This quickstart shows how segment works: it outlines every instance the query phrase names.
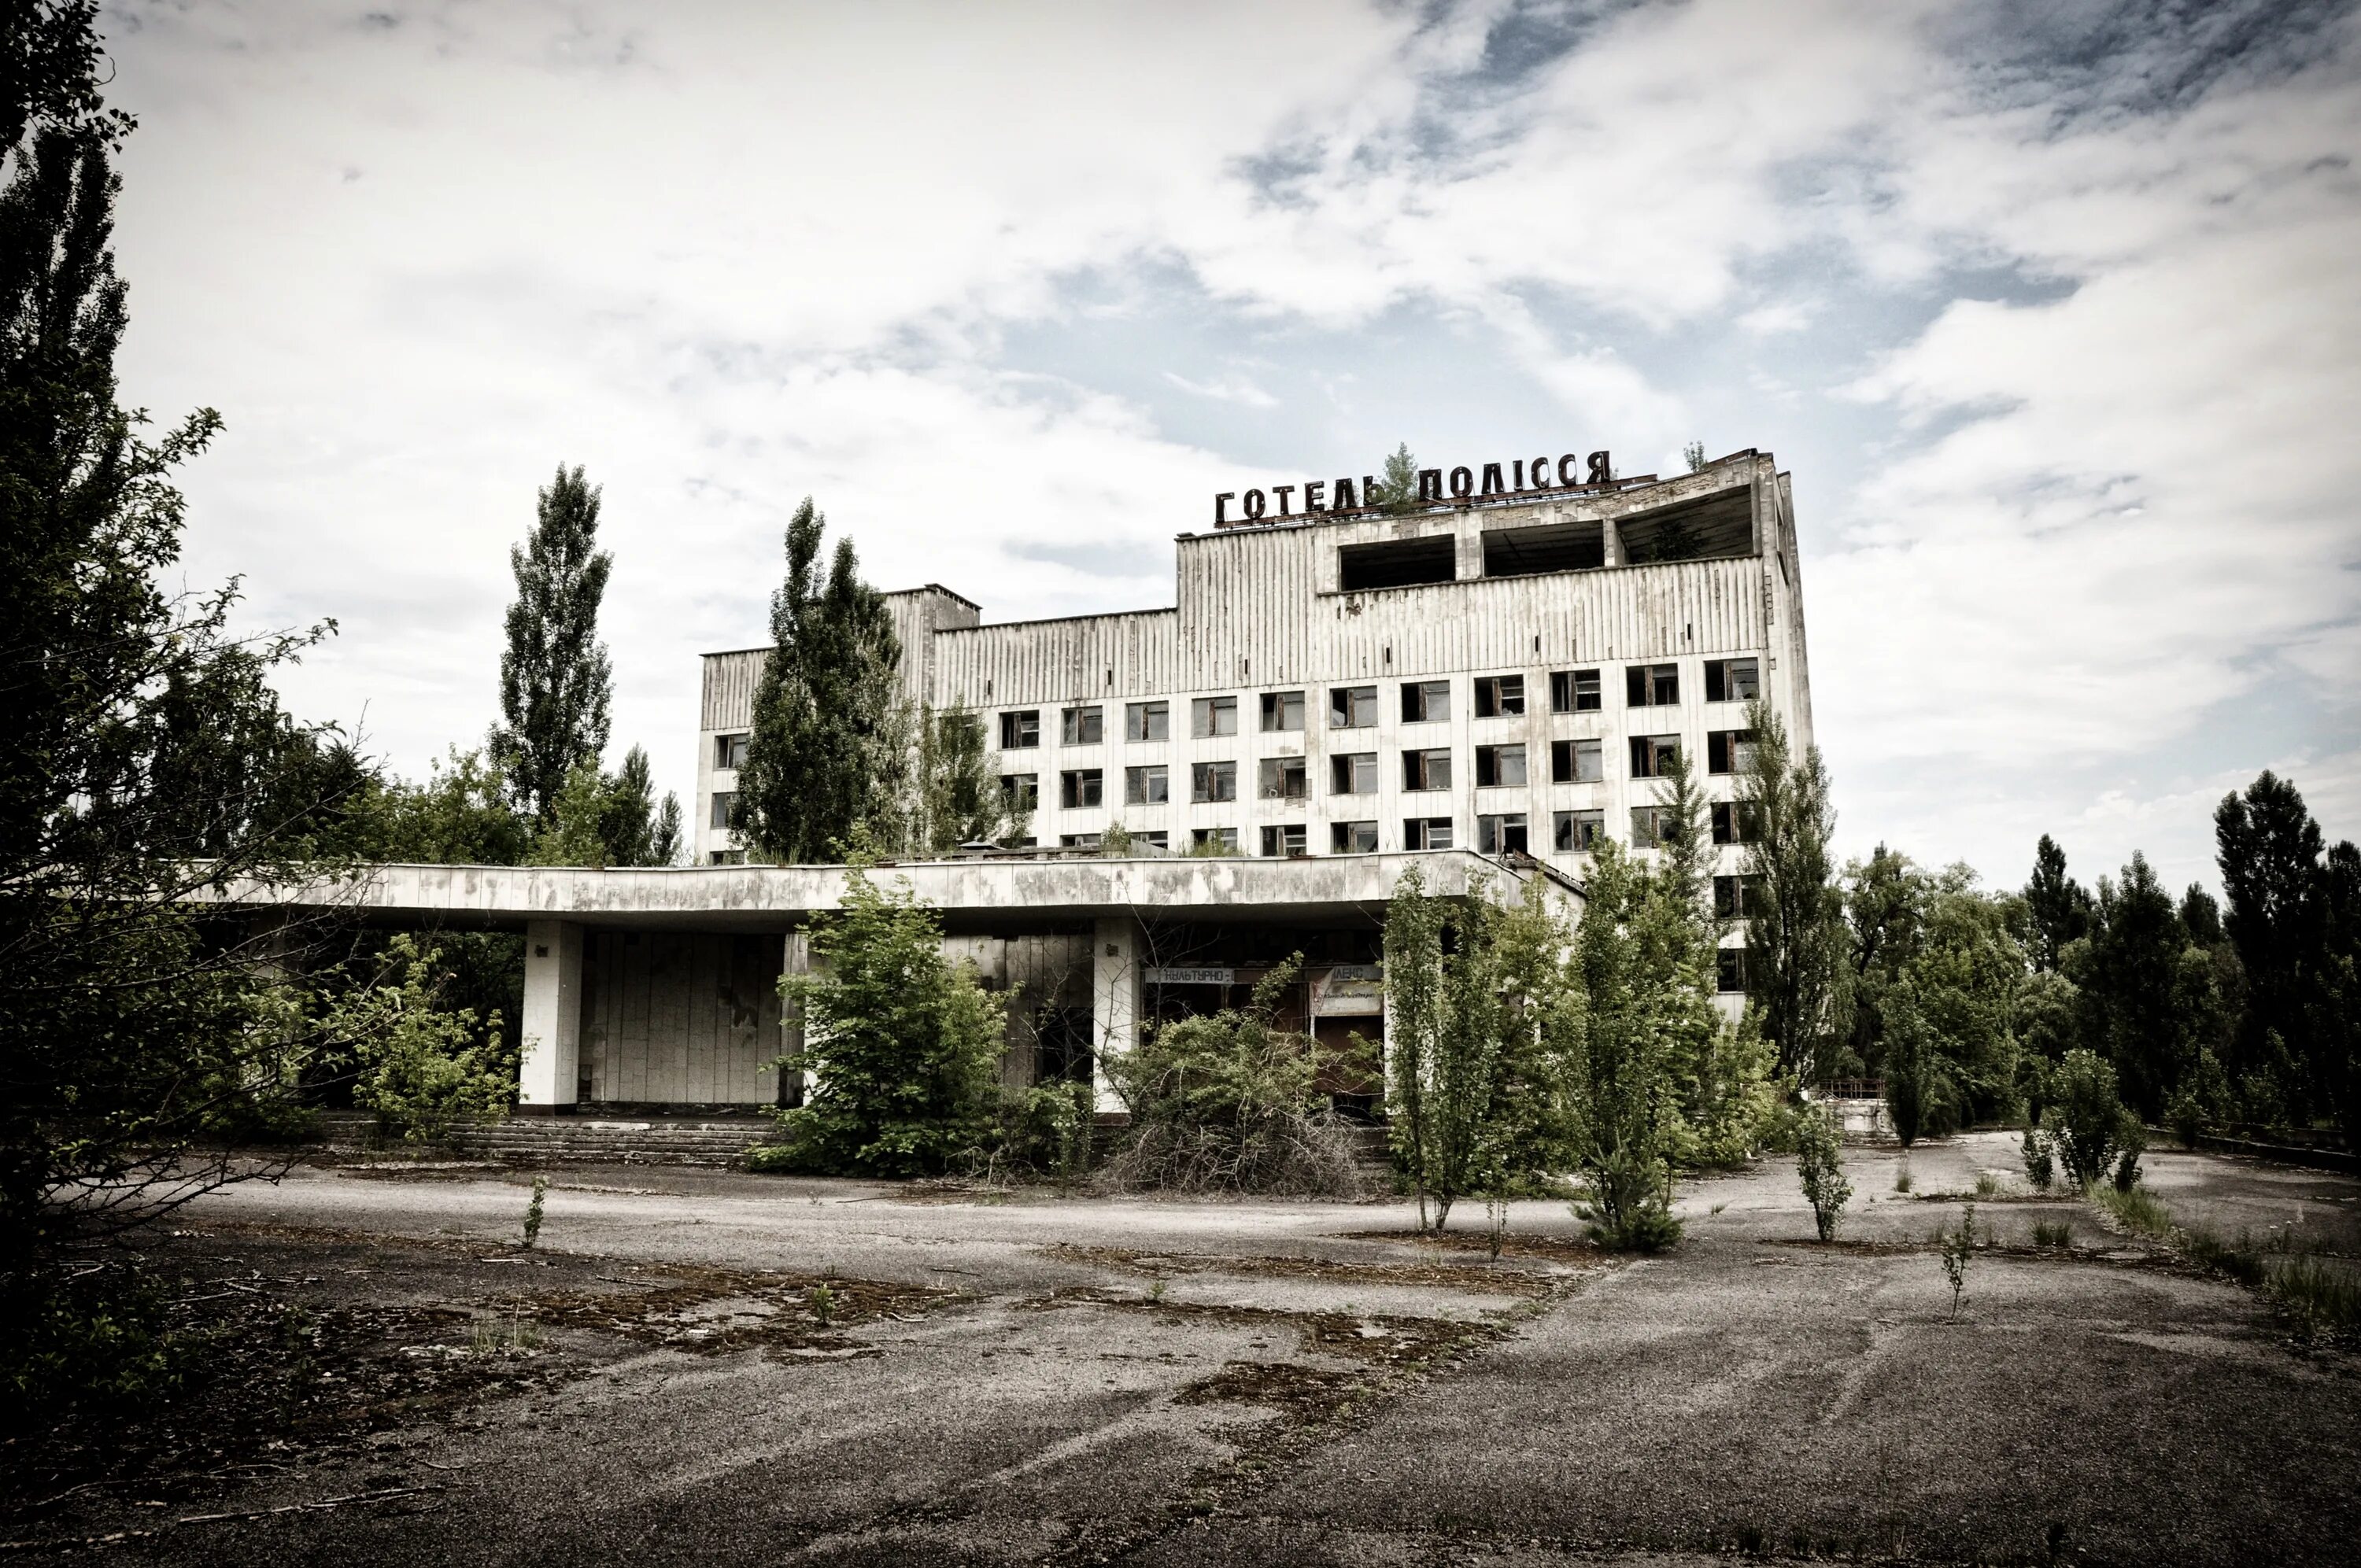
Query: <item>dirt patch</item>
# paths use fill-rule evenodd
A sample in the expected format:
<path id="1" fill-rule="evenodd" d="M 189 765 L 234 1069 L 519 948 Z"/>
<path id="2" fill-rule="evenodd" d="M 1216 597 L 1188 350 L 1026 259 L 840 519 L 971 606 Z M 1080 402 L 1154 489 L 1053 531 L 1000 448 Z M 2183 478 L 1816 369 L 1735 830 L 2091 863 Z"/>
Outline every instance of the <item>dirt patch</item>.
<path id="1" fill-rule="evenodd" d="M 1551 1277 L 1517 1267 L 1500 1268 L 1468 1263 L 1365 1263 L 1283 1255 L 1235 1255 L 1175 1253 L 1053 1243 L 1038 1249 L 1046 1256 L 1158 1278 L 1180 1275 L 1220 1274 L 1305 1279 L 1336 1283 L 1445 1288 L 1477 1294 L 1510 1295 L 1535 1299 L 1550 1294 L 1554 1287 Z"/>
<path id="2" fill-rule="evenodd" d="M 1503 1258 L 1539 1260 L 1598 1266 L 1610 1261 L 1609 1255 L 1587 1239 L 1544 1234 L 1509 1233 L 1502 1237 L 1499 1255 Z M 1366 1231 L 1341 1234 L 1337 1239 L 1371 1241 L 1457 1252 L 1490 1254 L 1489 1237 L 1480 1232 L 1447 1232 L 1438 1234 L 1400 1231 Z"/>

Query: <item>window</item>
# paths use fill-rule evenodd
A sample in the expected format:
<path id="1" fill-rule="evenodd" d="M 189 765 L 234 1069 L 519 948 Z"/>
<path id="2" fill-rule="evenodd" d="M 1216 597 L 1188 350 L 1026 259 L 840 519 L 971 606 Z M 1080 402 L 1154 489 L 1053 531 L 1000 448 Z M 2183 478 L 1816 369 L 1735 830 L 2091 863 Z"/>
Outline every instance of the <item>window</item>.
<path id="1" fill-rule="evenodd" d="M 1165 764 L 1126 767 L 1126 803 L 1131 805 L 1162 804 L 1169 801 L 1169 770 Z"/>
<path id="2" fill-rule="evenodd" d="M 1169 704 L 1163 701 L 1127 703 L 1126 712 L 1126 740 L 1133 741 L 1159 741 L 1169 739 Z"/>
<path id="3" fill-rule="evenodd" d="M 1718 844 L 1734 844 L 1753 842 L 1756 837 L 1752 814 L 1740 803 L 1725 802 L 1712 804 L 1709 809 L 1713 841 Z"/>
<path id="4" fill-rule="evenodd" d="M 717 792 L 711 797 L 709 826 L 715 829 L 730 829 L 737 827 L 737 809 L 738 795 L 734 792 Z"/>
<path id="5" fill-rule="evenodd" d="M 1717 982 L 1719 991 L 1725 993 L 1742 992 L 1746 990 L 1745 978 L 1745 949 L 1737 948 L 1717 948 Z"/>
<path id="6" fill-rule="evenodd" d="M 1597 669 L 1552 672 L 1551 677 L 1551 708 L 1554 713 L 1597 711 L 1601 707 L 1600 674 Z"/>
<path id="7" fill-rule="evenodd" d="M 1603 528 L 1598 521 L 1554 524 L 1519 529 L 1487 531 L 1482 535 L 1485 576 L 1493 577 L 1599 568 L 1605 563 Z"/>
<path id="8" fill-rule="evenodd" d="M 1060 806 L 1066 808 L 1093 807 L 1103 804 L 1103 771 L 1098 769 L 1063 771 L 1060 774 Z"/>
<path id="9" fill-rule="evenodd" d="M 715 850 L 708 853 L 707 864 L 714 866 L 741 865 L 746 863 L 745 850 Z"/>
<path id="10" fill-rule="evenodd" d="M 1331 825 L 1332 851 L 1338 854 L 1375 853 L 1378 849 L 1378 825 L 1375 820 L 1337 822 Z"/>
<path id="11" fill-rule="evenodd" d="M 1102 834 L 1094 832 L 1060 835 L 1060 847 L 1071 849 L 1099 849 L 1102 845 Z"/>
<path id="12" fill-rule="evenodd" d="M 1603 809 L 1557 811 L 1554 817 L 1554 842 L 1555 850 L 1561 852 L 1585 852 L 1594 850 L 1603 838 Z"/>
<path id="13" fill-rule="evenodd" d="M 747 733 L 738 733 L 716 736 L 715 766 L 719 769 L 735 770 L 744 766 L 750 737 Z"/>
<path id="14" fill-rule="evenodd" d="M 1378 760 L 1375 752 L 1332 755 L 1331 762 L 1332 795 L 1373 795 L 1378 791 Z"/>
<path id="15" fill-rule="evenodd" d="M 1451 752 L 1446 749 L 1410 751 L 1402 751 L 1403 773 L 1403 788 L 1408 791 L 1444 790 L 1451 787 Z"/>
<path id="16" fill-rule="evenodd" d="M 1301 732 L 1304 728 L 1304 692 L 1299 690 L 1262 694 L 1260 699 L 1261 720 L 1260 727 L 1264 732 Z"/>
<path id="17" fill-rule="evenodd" d="M 1447 850 L 1452 848 L 1452 818 L 1443 817 L 1404 819 L 1404 843 L 1408 850 Z"/>
<path id="18" fill-rule="evenodd" d="M 1133 832 L 1132 839 L 1135 846 L 1151 846 L 1159 850 L 1170 850 L 1170 835 L 1168 830 L 1158 829 L 1147 831 Z"/>
<path id="19" fill-rule="evenodd" d="M 1633 736 L 1630 740 L 1631 769 L 1631 776 L 1634 778 L 1653 778 L 1668 776 L 1680 753 L 1680 740 L 1677 735 Z"/>
<path id="20" fill-rule="evenodd" d="M 1677 664 L 1666 664 L 1635 665 L 1626 667 L 1627 704 L 1631 707 L 1668 706 L 1679 703 Z"/>
<path id="21" fill-rule="evenodd" d="M 1450 715 L 1450 682 L 1443 680 L 1404 683 L 1401 687 L 1402 718 L 1404 722 L 1426 722 L 1449 720 Z"/>
<path id="22" fill-rule="evenodd" d="M 1749 917 L 1760 912 L 1762 895 L 1762 876 L 1754 874 L 1742 875 L 1717 875 L 1714 879 L 1714 906 L 1717 916 L 1727 919 Z"/>
<path id="23" fill-rule="evenodd" d="M 1234 696 L 1191 699 L 1191 734 L 1199 738 L 1229 736 L 1236 734 L 1236 699 Z"/>
<path id="24" fill-rule="evenodd" d="M 1752 730 L 1732 730 L 1710 731 L 1707 735 L 1708 772 L 1717 775 L 1748 772 L 1753 764 L 1755 737 Z"/>
<path id="25" fill-rule="evenodd" d="M 1191 841 L 1193 846 L 1200 848 L 1213 847 L 1228 853 L 1236 853 L 1238 847 L 1237 828 L 1197 828 L 1191 830 Z"/>
<path id="26" fill-rule="evenodd" d="M 1039 743 L 1039 715 L 1038 709 L 1005 712 L 1000 714 L 1001 751 L 1037 748 Z"/>
<path id="27" fill-rule="evenodd" d="M 1552 783 L 1593 783 L 1603 781 L 1603 741 L 1598 738 L 1554 740 L 1551 746 Z"/>
<path id="28" fill-rule="evenodd" d="M 1499 787 L 1521 786 L 1527 783 L 1527 752 L 1524 744 L 1483 746 L 1476 748 L 1476 783 L 1480 787 Z"/>
<path id="29" fill-rule="evenodd" d="M 1028 812 L 1037 808 L 1038 804 L 1038 775 L 1034 773 L 1001 775 L 1001 788 L 1005 809 L 1011 812 Z"/>
<path id="30" fill-rule="evenodd" d="M 1525 712 L 1524 682 L 1521 674 L 1477 677 L 1475 683 L 1475 717 L 1481 718 L 1521 714 Z"/>
<path id="31" fill-rule="evenodd" d="M 1329 695 L 1329 729 L 1354 729 L 1373 727 L 1378 723 L 1377 689 L 1374 685 L 1331 688 Z"/>
<path id="32" fill-rule="evenodd" d="M 1477 821 L 1477 850 L 1488 854 L 1528 853 L 1528 826 L 1525 813 L 1478 816 Z"/>
<path id="33" fill-rule="evenodd" d="M 1192 800 L 1199 803 L 1234 801 L 1236 797 L 1236 763 L 1233 762 L 1196 762 L 1191 766 Z"/>
<path id="34" fill-rule="evenodd" d="M 1670 808 L 1659 806 L 1631 807 L 1631 842 L 1635 848 L 1658 847 L 1673 842 L 1679 828 L 1678 817 Z"/>
<path id="35" fill-rule="evenodd" d="M 1755 700 L 1759 695 L 1758 663 L 1753 657 L 1708 661 L 1705 666 L 1706 700 L 1709 702 Z"/>
<path id="36" fill-rule="evenodd" d="M 1413 539 L 1387 541 L 1343 546 L 1339 549 L 1339 587 L 1347 592 L 1420 584 L 1450 582 L 1455 578 L 1456 539 L 1448 533 Z"/>
<path id="37" fill-rule="evenodd" d="M 1301 824 L 1264 826 L 1260 830 L 1261 854 L 1271 857 L 1301 857 L 1309 854 L 1306 827 Z"/>
<path id="38" fill-rule="evenodd" d="M 1086 707 L 1068 707 L 1061 710 L 1061 742 L 1067 745 L 1091 745 L 1103 743 L 1104 738 L 1104 708 L 1094 705 Z"/>
<path id="39" fill-rule="evenodd" d="M 1267 799 L 1302 799 L 1308 795 L 1306 762 L 1301 756 L 1263 759 L 1259 764 L 1258 796 Z"/>

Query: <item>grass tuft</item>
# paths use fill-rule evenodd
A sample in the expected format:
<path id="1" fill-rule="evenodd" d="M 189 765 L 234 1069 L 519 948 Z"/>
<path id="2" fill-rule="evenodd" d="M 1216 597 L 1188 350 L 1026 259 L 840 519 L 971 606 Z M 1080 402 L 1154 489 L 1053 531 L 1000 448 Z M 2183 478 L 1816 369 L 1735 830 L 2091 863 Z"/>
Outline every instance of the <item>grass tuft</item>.
<path id="1" fill-rule="evenodd" d="M 2349 1333 L 2361 1328 L 2361 1275 L 2350 1260 L 2297 1255 L 2269 1270 L 2265 1291 L 2292 1315 L 2313 1328 Z"/>
<path id="2" fill-rule="evenodd" d="M 2125 1192 L 2102 1181 L 2086 1187 L 2084 1195 L 2092 1203 L 2111 1214 L 2130 1232 L 2164 1240 L 2171 1240 L 2175 1229 L 2170 1213 L 2164 1204 L 2144 1188 L 2136 1187 Z"/>
<path id="3" fill-rule="evenodd" d="M 2032 1227 L 2032 1245 L 2040 1248 L 2063 1248 L 2071 1245 L 2071 1222 L 2061 1221 L 2036 1221 Z"/>

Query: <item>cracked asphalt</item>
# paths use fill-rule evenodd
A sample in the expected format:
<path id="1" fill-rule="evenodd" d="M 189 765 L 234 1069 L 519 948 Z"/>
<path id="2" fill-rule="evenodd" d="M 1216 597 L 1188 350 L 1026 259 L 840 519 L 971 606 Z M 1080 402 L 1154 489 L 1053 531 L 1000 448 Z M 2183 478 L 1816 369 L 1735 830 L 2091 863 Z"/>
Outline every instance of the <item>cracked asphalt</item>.
<path id="1" fill-rule="evenodd" d="M 1894 1193 L 1892 1153 L 1848 1150 L 1856 1195 L 1838 1247 L 1817 1246 L 1789 1161 L 1683 1184 L 1686 1239 L 1672 1255 L 1622 1263 L 1586 1251 L 1563 1204 L 1516 1204 L 1501 1259 L 1473 1245 L 1482 1212 L 1463 1213 L 1451 1245 L 1421 1242 L 1402 1204 L 1160 1202 L 1027 1195 L 994 1202 L 878 1185 L 645 1168 L 555 1171 L 538 1251 L 516 1247 L 529 1173 L 311 1168 L 206 1199 L 163 1246 L 283 1288 L 392 1357 L 506 1357 L 515 1376 L 412 1408 L 380 1404 L 253 1474 L 100 1486 L 10 1527 L 18 1558 L 215 1563 L 1687 1563 L 1731 1553 L 1933 1562 L 2345 1563 L 2361 1529 L 2361 1365 L 2346 1349 L 2307 1341 L 2252 1294 L 2105 1228 L 2082 1203 L 2015 1193 L 1978 1204 L 1984 1235 L 1958 1315 L 1928 1239 L 1982 1171 L 2015 1172 L 2015 1138 L 1995 1133 L 1915 1150 L 1913 1194 Z M 2319 1244 L 2354 1251 L 2361 1182 L 2216 1157 L 2151 1154 L 2150 1183 L 2176 1210 L 2232 1234 L 2288 1225 Z M 2036 1219 L 2072 1224 L 2068 1253 L 2028 1245 Z"/>

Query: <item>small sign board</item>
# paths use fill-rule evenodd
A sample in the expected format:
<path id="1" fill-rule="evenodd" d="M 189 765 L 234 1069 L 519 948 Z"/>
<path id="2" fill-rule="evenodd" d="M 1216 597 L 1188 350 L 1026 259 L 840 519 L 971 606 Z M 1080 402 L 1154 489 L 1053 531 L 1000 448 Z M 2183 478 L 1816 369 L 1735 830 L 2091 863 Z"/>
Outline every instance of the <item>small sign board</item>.
<path id="1" fill-rule="evenodd" d="M 1362 1016 L 1381 1014 L 1383 1010 L 1381 965 L 1337 965 L 1326 970 L 1313 971 L 1311 977 L 1312 1011 L 1314 1016 Z"/>
<path id="2" fill-rule="evenodd" d="M 1145 980 L 1149 984 L 1170 985 L 1208 985 L 1227 986 L 1236 983 L 1235 968 L 1226 967 L 1189 966 L 1151 966 L 1145 970 Z"/>

